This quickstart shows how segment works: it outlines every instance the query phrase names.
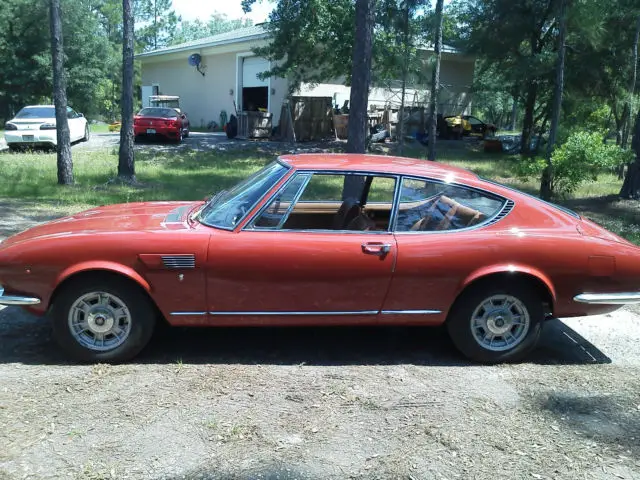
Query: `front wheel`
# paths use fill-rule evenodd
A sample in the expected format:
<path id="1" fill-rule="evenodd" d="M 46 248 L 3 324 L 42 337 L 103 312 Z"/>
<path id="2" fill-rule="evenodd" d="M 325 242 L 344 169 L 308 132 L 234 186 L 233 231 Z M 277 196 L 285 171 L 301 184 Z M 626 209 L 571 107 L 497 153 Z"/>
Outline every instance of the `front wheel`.
<path id="1" fill-rule="evenodd" d="M 156 318 L 155 310 L 149 298 L 139 287 L 133 286 L 125 281 L 112 278 L 96 278 L 90 281 L 69 283 L 65 285 L 55 300 L 52 310 L 54 338 L 71 357 L 79 361 L 117 363 L 129 360 L 139 353 L 149 341 L 154 329 Z"/>
<path id="2" fill-rule="evenodd" d="M 88 142 L 90 138 L 90 130 L 88 125 L 85 125 L 85 131 L 84 135 L 82 139 L 83 142 Z"/>
<path id="3" fill-rule="evenodd" d="M 526 285 L 499 285 L 473 287 L 461 295 L 450 312 L 447 322 L 448 331 L 456 347 L 469 359 L 484 363 L 514 362 L 522 359 L 534 349 L 540 336 L 544 314 L 543 302 L 538 294 Z"/>

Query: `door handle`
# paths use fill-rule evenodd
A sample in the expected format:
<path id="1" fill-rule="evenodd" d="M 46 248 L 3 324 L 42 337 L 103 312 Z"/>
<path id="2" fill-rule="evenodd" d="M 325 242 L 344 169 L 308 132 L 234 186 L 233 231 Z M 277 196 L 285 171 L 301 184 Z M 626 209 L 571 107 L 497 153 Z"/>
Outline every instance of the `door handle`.
<path id="1" fill-rule="evenodd" d="M 385 256 L 390 252 L 391 248 L 391 244 L 373 243 L 362 243 L 362 249 L 363 253 L 371 255 L 380 256 Z"/>

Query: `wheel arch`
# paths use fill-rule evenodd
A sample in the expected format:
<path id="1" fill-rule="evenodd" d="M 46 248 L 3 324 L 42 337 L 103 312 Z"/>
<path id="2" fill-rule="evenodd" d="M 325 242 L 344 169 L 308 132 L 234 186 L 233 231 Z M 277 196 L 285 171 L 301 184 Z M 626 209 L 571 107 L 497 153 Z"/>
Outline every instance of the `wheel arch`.
<path id="1" fill-rule="evenodd" d="M 98 276 L 107 276 L 121 280 L 124 280 L 136 285 L 146 293 L 152 303 L 156 305 L 151 296 L 151 286 L 140 274 L 130 267 L 113 262 L 87 262 L 69 267 L 58 275 L 55 282 L 55 287 L 49 300 L 48 307 L 50 308 L 59 292 L 67 285 L 71 282 Z"/>
<path id="2" fill-rule="evenodd" d="M 539 293 L 545 304 L 545 308 L 549 313 L 553 313 L 554 308 L 556 301 L 556 291 L 551 279 L 538 269 L 527 266 L 509 264 L 507 265 L 498 265 L 481 269 L 470 274 L 462 283 L 458 291 L 454 304 L 467 291 L 471 288 L 475 288 L 488 283 L 507 282 L 525 282 L 532 286 Z"/>

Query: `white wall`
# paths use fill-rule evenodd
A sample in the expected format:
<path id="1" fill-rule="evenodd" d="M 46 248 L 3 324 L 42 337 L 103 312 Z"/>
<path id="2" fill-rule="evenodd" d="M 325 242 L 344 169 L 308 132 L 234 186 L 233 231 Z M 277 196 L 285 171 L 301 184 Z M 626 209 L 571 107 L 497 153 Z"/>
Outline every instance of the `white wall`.
<path id="1" fill-rule="evenodd" d="M 170 95 L 179 95 L 182 109 L 188 114 L 192 125 L 198 127 L 207 125 L 212 120 L 219 124 L 221 110 L 226 110 L 228 118 L 235 112 L 233 102 L 238 93 L 236 72 L 238 61 L 238 51 L 212 55 L 203 55 L 201 64 L 206 66 L 205 77 L 197 72 L 195 68 L 188 65 L 187 60 L 189 54 L 185 53 L 182 58 L 165 61 L 155 58 L 151 61 L 142 58 L 142 86 L 158 84 L 160 93 Z M 271 79 L 271 88 L 274 93 L 270 93 L 270 103 L 271 111 L 274 115 L 274 126 L 278 124 L 281 107 L 288 85 L 286 79 Z"/>

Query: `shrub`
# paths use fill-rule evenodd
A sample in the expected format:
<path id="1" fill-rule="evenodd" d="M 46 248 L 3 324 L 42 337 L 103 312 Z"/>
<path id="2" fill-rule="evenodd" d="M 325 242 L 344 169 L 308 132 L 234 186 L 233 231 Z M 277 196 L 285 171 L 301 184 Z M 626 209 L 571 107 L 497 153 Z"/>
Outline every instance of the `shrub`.
<path id="1" fill-rule="evenodd" d="M 554 150 L 551 160 L 553 171 L 552 193 L 563 196 L 573 192 L 583 183 L 587 181 L 597 181 L 598 174 L 615 168 L 620 165 L 631 160 L 633 156 L 631 152 L 623 150 L 617 146 L 604 143 L 602 133 L 580 131 L 571 133 L 565 143 Z M 520 176 L 527 177 L 540 176 L 547 165 L 543 158 L 535 158 L 523 163 L 519 169 Z"/>

